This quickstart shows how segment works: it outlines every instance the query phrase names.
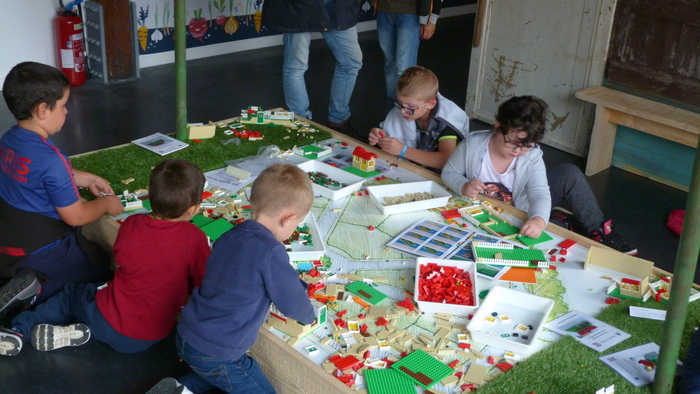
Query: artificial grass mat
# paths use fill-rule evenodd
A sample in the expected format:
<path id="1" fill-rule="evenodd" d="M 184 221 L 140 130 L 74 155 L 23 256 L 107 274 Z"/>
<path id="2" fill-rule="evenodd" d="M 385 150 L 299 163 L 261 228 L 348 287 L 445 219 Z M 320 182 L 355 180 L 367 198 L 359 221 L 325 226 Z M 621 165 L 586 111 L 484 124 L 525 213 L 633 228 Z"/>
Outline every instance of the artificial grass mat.
<path id="1" fill-rule="evenodd" d="M 266 125 L 245 125 L 246 130 L 259 132 L 264 136 L 264 140 L 252 141 L 245 139 L 240 139 L 240 144 L 229 143 L 225 144 L 223 142 L 238 137 L 224 134 L 224 130 L 229 129 L 217 127 L 215 137 L 197 142 L 188 139 L 189 147 L 162 157 L 146 149 L 132 144 L 112 149 L 106 149 L 87 154 L 72 157 L 71 161 L 74 168 L 98 175 L 110 181 L 115 193 L 120 194 L 125 190 L 133 190 L 147 188 L 151 169 L 160 162 L 167 159 L 178 158 L 187 160 L 195 164 L 204 172 L 221 168 L 225 166 L 224 161 L 238 159 L 258 154 L 259 148 L 271 145 L 276 145 L 282 150 L 290 149 L 296 145 L 301 146 L 333 137 L 329 132 L 321 130 L 314 132 L 299 132 L 280 125 L 268 124 Z M 83 196 L 88 199 L 95 198 L 90 193 L 84 191 Z M 127 185 L 120 182 L 129 178 L 135 179 Z"/>
<path id="2" fill-rule="evenodd" d="M 630 334 L 630 338 L 602 353 L 593 350 L 581 344 L 571 337 L 567 336 L 547 347 L 479 389 L 477 393 L 520 394 L 532 393 L 541 394 L 594 394 L 598 389 L 615 384 L 615 393 L 651 393 L 651 385 L 637 388 L 597 358 L 599 357 L 650 342 L 660 345 L 664 322 L 629 316 L 629 305 L 655 309 L 666 309 L 666 304 L 649 301 L 645 303 L 634 300 L 623 300 L 621 303 L 609 306 L 596 318 Z M 688 315 L 684 329 L 679 358 L 680 362 L 684 359 L 693 331 L 700 320 L 700 302 L 696 301 L 689 304 Z"/>

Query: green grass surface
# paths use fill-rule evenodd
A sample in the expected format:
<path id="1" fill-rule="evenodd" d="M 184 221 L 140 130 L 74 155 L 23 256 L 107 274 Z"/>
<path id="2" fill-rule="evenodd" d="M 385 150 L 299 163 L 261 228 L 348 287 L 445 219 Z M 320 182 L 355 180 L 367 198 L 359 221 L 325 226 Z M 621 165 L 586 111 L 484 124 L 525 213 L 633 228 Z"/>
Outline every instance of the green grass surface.
<path id="1" fill-rule="evenodd" d="M 265 137 L 261 141 L 251 141 L 242 138 L 239 146 L 233 143 L 223 144 L 223 141 L 238 137 L 223 134 L 224 129 L 217 127 L 216 134 L 214 138 L 204 140 L 200 143 L 189 141 L 190 146 L 184 149 L 165 156 L 160 156 L 146 149 L 134 145 L 130 145 L 114 149 L 107 149 L 76 157 L 71 159 L 74 168 L 96 174 L 110 181 L 116 193 L 120 195 L 125 189 L 131 191 L 147 187 L 151 169 L 161 161 L 172 158 L 179 158 L 187 160 L 195 164 L 204 172 L 214 170 L 225 166 L 225 161 L 256 155 L 260 147 L 271 145 L 275 145 L 283 150 L 290 149 L 296 145 L 300 146 L 326 139 L 331 138 L 331 133 L 324 131 L 319 131 L 315 133 L 306 133 L 305 137 L 293 130 L 287 133 L 287 127 L 272 125 L 247 125 L 246 129 L 252 131 L 259 131 Z M 120 181 L 132 177 L 136 180 L 126 185 Z M 83 193 L 85 198 L 93 198 L 90 193 Z M 290 139 L 283 139 L 288 135 Z"/>
<path id="2" fill-rule="evenodd" d="M 666 305 L 652 301 L 645 303 L 633 300 L 623 300 L 621 303 L 607 307 L 597 318 L 630 334 L 630 338 L 602 353 L 593 350 L 581 344 L 570 337 L 565 337 L 540 352 L 533 355 L 512 369 L 478 390 L 478 393 L 521 394 L 533 392 L 539 394 L 593 394 L 596 390 L 614 384 L 616 393 L 651 393 L 651 386 L 636 388 L 609 367 L 602 363 L 598 358 L 605 355 L 650 342 L 661 344 L 663 325 L 661 321 L 629 317 L 629 306 L 638 306 L 657 309 L 665 309 Z M 683 360 L 689 344 L 693 328 L 700 319 L 700 302 L 696 301 L 689 304 L 687 321 L 684 330 L 679 360 Z"/>

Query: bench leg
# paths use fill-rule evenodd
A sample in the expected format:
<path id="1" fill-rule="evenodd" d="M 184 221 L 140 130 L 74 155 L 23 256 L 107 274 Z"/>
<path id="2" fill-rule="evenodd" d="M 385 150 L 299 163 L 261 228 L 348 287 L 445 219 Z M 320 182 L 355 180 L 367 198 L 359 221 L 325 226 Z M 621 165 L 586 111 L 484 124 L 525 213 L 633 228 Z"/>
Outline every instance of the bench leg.
<path id="1" fill-rule="evenodd" d="M 609 112 L 610 110 L 598 104 L 596 108 L 595 118 L 588 155 L 585 173 L 588 176 L 593 175 L 610 167 L 616 135 L 617 125 L 608 121 Z"/>

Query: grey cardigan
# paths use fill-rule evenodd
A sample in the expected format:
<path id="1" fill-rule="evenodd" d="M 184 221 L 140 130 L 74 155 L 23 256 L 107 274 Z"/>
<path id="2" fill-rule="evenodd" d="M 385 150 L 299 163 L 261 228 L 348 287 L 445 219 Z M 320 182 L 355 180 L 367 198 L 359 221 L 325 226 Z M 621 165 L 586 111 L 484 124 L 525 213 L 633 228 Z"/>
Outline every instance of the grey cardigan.
<path id="1" fill-rule="evenodd" d="M 517 159 L 517 163 L 512 170 L 515 174 L 512 196 L 514 206 L 528 213 L 528 218 L 541 217 L 548 223 L 551 209 L 551 200 L 542 150 L 536 147 Z M 460 193 L 464 184 L 473 179 L 480 168 L 488 148 L 488 141 L 494 132 L 489 130 L 470 132 L 464 141 L 459 144 L 442 170 L 442 181 L 455 192 Z"/>

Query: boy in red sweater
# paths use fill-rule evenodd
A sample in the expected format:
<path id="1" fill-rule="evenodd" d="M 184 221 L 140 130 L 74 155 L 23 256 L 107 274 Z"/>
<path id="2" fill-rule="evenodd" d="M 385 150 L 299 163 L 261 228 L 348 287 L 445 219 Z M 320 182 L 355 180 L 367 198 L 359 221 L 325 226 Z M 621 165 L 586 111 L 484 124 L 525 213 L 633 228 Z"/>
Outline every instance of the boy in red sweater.
<path id="1" fill-rule="evenodd" d="M 200 284 L 205 272 L 205 264 L 210 252 L 206 235 L 189 221 L 199 210 L 205 179 L 203 173 L 193 164 L 181 159 L 172 159 L 161 162 L 152 170 L 149 188 L 150 199 L 153 211 L 148 215 L 134 215 L 126 219 L 120 228 L 113 250 L 118 267 L 113 280 L 107 283 L 77 284 L 72 283 L 65 286 L 63 291 L 37 306 L 35 310 L 21 313 L 12 322 L 12 330 L 0 327 L 0 355 L 18 355 L 26 338 L 36 350 L 47 351 L 66 346 L 77 346 L 86 343 L 91 335 L 120 352 L 135 353 L 143 351 L 167 336 L 175 326 L 176 318 L 192 289 Z"/>

